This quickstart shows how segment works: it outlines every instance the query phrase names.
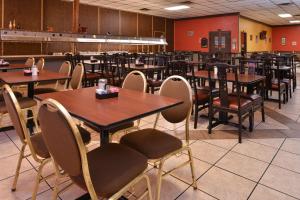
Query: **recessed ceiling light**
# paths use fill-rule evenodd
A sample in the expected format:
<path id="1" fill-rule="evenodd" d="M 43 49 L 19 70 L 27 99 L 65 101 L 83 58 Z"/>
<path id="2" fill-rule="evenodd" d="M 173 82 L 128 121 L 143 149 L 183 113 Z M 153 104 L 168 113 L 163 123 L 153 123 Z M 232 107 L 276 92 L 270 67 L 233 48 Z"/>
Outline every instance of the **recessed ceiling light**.
<path id="1" fill-rule="evenodd" d="M 282 13 L 284 14 L 278 14 L 279 17 L 283 18 L 287 18 L 292 17 L 292 15 L 287 13 Z"/>
<path id="2" fill-rule="evenodd" d="M 191 7 L 184 5 L 177 5 L 179 6 L 174 6 L 165 8 L 165 10 L 174 11 L 178 10 L 187 9 Z"/>
<path id="3" fill-rule="evenodd" d="M 292 21 L 288 21 L 291 23 L 300 23 L 300 20 L 290 20 Z"/>

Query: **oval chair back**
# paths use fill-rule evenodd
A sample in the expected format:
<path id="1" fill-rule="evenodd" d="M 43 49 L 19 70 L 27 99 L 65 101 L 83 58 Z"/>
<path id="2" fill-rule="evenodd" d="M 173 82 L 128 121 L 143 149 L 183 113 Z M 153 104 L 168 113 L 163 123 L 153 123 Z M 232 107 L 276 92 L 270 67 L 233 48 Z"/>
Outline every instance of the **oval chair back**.
<path id="1" fill-rule="evenodd" d="M 32 57 L 31 57 L 27 59 L 25 63 L 25 66 L 28 67 L 32 67 L 35 63 L 35 59 Z"/>
<path id="2" fill-rule="evenodd" d="M 146 91 L 147 85 L 147 80 L 145 76 L 142 72 L 138 71 L 135 70 L 135 71 L 130 72 L 125 78 L 123 83 L 122 88 L 133 90 L 144 92 Z"/>
<path id="3" fill-rule="evenodd" d="M 45 62 L 44 58 L 40 58 L 36 64 L 38 70 L 41 71 L 44 69 Z"/>
<path id="4" fill-rule="evenodd" d="M 52 157 L 56 164 L 62 168 L 70 177 L 71 179 L 75 179 L 83 174 L 84 179 L 88 186 L 90 186 L 92 182 L 90 176 L 86 148 L 84 144 L 78 129 L 70 114 L 68 112 L 60 103 L 52 99 L 48 99 L 42 102 L 38 113 L 38 117 L 42 131 L 42 135 Z M 95 196 L 95 192 L 93 187 L 88 187 L 88 190 L 91 195 Z M 56 141 L 58 137 L 60 142 Z"/>
<path id="5" fill-rule="evenodd" d="M 84 67 L 82 63 L 78 63 L 73 71 L 69 87 L 71 88 L 69 89 L 79 89 L 81 87 L 82 83 L 83 76 L 84 72 Z"/>
<path id="6" fill-rule="evenodd" d="M 61 74 L 65 74 L 69 76 L 70 76 L 71 70 L 71 65 L 70 61 L 66 61 L 64 62 L 63 62 L 59 70 L 60 75 Z M 56 88 L 60 88 L 65 89 L 67 85 L 67 82 L 69 81 L 65 80 L 59 80 L 58 82 L 57 80 L 56 87 Z"/>

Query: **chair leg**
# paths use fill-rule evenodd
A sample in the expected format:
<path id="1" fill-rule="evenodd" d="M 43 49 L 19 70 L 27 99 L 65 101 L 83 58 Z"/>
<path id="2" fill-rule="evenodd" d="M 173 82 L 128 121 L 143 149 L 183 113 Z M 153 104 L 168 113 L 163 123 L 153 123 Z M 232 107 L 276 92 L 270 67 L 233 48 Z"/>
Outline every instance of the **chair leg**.
<path id="1" fill-rule="evenodd" d="M 262 103 L 261 106 L 262 120 L 262 122 L 265 122 L 265 116 L 264 103 Z"/>
<path id="2" fill-rule="evenodd" d="M 26 144 L 23 144 L 21 148 L 21 151 L 20 152 L 17 166 L 14 179 L 13 184 L 11 190 L 11 191 L 15 192 L 13 191 L 16 191 L 16 187 L 20 171 L 21 164 L 24 157 L 25 147 L 26 149 Z"/>
<path id="3" fill-rule="evenodd" d="M 252 109 L 250 112 L 249 110 L 249 132 L 252 132 L 253 131 L 254 121 L 254 113 Z"/>
<path id="4" fill-rule="evenodd" d="M 212 130 L 212 126 L 213 112 L 212 114 L 213 110 L 211 109 L 209 109 L 209 122 L 208 129 L 208 133 L 211 134 Z"/>
<path id="5" fill-rule="evenodd" d="M 164 160 L 161 160 L 159 164 L 159 167 L 157 177 L 157 184 L 156 188 L 157 186 L 155 198 L 156 200 L 160 200 L 161 187 L 162 179 L 163 172 L 162 168 L 164 163 Z"/>
<path id="6" fill-rule="evenodd" d="M 241 142 L 242 144 L 242 117 L 240 113 L 238 114 L 239 122 L 239 140 L 238 138 L 240 144 Z"/>
<path id="7" fill-rule="evenodd" d="M 36 200 L 38 189 L 38 185 L 39 187 L 40 182 L 42 179 L 42 171 L 44 167 L 50 160 L 51 159 L 46 159 L 44 160 L 43 160 L 39 167 L 38 172 L 36 176 L 36 178 L 34 188 L 32 194 L 32 200 Z"/>
<path id="8" fill-rule="evenodd" d="M 193 182 L 192 185 L 195 190 L 197 189 L 197 184 L 195 176 L 194 164 L 192 154 L 190 147 L 188 147 L 188 150 L 190 165 L 192 177 Z"/>
<path id="9" fill-rule="evenodd" d="M 194 113 L 195 111 L 194 116 L 194 129 L 197 129 L 198 115 L 198 108 L 197 104 L 195 104 L 195 108 L 193 109 L 195 109 Z"/>
<path id="10" fill-rule="evenodd" d="M 279 102 L 279 109 L 281 109 L 281 92 L 279 90 L 278 94 Z"/>
<path id="11" fill-rule="evenodd" d="M 150 182 L 149 177 L 145 175 L 144 177 L 147 183 L 148 193 L 148 199 L 150 200 L 154 199 L 152 197 L 152 192 Z"/>

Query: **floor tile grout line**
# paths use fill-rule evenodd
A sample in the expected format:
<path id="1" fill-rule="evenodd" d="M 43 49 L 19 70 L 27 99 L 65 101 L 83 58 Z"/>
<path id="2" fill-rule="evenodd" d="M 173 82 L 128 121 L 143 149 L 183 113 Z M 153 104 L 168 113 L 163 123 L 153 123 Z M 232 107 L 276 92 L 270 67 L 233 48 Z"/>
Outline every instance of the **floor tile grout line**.
<path id="1" fill-rule="evenodd" d="M 260 183 L 257 184 L 260 185 L 261 185 L 268 188 L 278 192 L 280 193 L 288 196 L 294 198 L 298 200 L 300 200 L 300 199 L 289 194 L 278 190 L 278 189 L 273 188 L 264 184 Z"/>
<path id="2" fill-rule="evenodd" d="M 271 164 L 277 155 L 280 150 L 280 149 L 286 140 L 286 138 L 285 138 L 281 145 L 280 146 L 280 147 L 277 151 L 273 157 L 271 161 L 267 167 L 258 181 L 251 192 L 247 199 L 248 200 L 249 200 L 249 199 L 255 190 L 257 186 L 260 182 L 263 177 L 271 165 Z"/>

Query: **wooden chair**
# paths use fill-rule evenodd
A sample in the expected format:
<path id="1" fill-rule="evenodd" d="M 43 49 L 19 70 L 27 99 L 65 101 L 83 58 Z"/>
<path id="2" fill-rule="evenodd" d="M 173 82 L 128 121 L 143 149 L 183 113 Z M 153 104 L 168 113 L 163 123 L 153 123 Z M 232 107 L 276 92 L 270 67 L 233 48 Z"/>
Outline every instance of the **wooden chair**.
<path id="1" fill-rule="evenodd" d="M 25 64 L 23 64 L 27 67 L 31 67 L 30 68 L 35 64 L 35 58 L 31 57 L 29 57 L 25 62 Z"/>
<path id="2" fill-rule="evenodd" d="M 40 58 L 36 64 L 38 70 L 41 71 L 44 69 L 45 62 L 44 58 Z"/>
<path id="3" fill-rule="evenodd" d="M 147 190 L 143 193 L 141 198 L 147 196 L 150 200 L 152 199 L 149 178 L 143 173 L 147 168 L 147 158 L 134 150 L 123 145 L 112 143 L 101 146 L 88 152 L 85 147 L 78 130 L 71 116 L 63 106 L 55 100 L 50 99 L 42 102 L 39 112 L 39 119 L 41 126 L 43 138 L 50 152 L 55 165 L 59 167 L 66 172 L 74 183 L 89 193 L 92 200 L 98 199 L 98 197 L 110 199 L 118 199 L 133 186 L 143 180 L 146 180 L 147 186 Z M 58 189 L 58 180 L 56 180 L 53 195 L 53 199 L 57 199 Z M 63 150 L 64 154 L 61 153 Z"/>
<path id="4" fill-rule="evenodd" d="M 243 97 L 241 93 L 241 86 L 238 80 L 238 73 L 236 69 L 232 70 L 228 64 L 220 63 L 216 63 L 208 66 L 208 72 L 210 91 L 209 116 L 209 123 L 208 130 L 210 135 L 213 127 L 213 119 L 215 113 L 219 112 L 219 116 L 222 115 L 228 115 L 228 113 L 232 113 L 238 115 L 239 143 L 243 142 L 242 141 L 242 131 L 243 127 L 242 124 L 244 117 L 249 117 L 249 124 L 250 132 L 253 125 L 253 104 L 251 100 Z M 214 67 L 216 67 L 218 72 L 217 73 L 219 86 L 218 91 L 219 89 L 219 97 L 215 98 L 212 92 L 214 89 L 214 81 L 211 76 L 214 72 Z M 236 87 L 236 94 L 233 95 L 229 93 L 229 90 L 227 77 L 229 70 L 234 76 L 234 81 L 233 83 Z M 231 124 L 225 121 L 221 123 Z"/>
<path id="5" fill-rule="evenodd" d="M 160 89 L 159 95 L 182 100 L 183 103 L 175 107 L 162 112 L 161 114 L 164 118 L 166 120 L 171 123 L 176 123 L 185 122 L 185 138 L 188 144 L 183 144 L 181 140 L 169 134 L 156 129 L 155 128 L 160 115 L 158 113 L 153 129 L 144 129 L 132 132 L 122 137 L 120 143 L 136 150 L 140 152 L 147 157 L 150 162 L 159 163 L 159 167 L 157 180 L 156 199 L 159 200 L 160 198 L 160 192 L 161 188 L 162 176 L 170 173 L 176 169 L 183 166 L 190 164 L 193 182 L 192 184 L 195 190 L 197 188 L 194 170 L 192 154 L 191 150 L 189 146 L 189 124 L 192 107 L 192 92 L 191 88 L 189 84 L 183 77 L 177 76 L 171 76 L 165 80 Z M 166 160 L 175 155 L 184 151 L 188 152 L 189 159 L 190 160 L 163 174 L 163 167 Z"/>

